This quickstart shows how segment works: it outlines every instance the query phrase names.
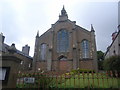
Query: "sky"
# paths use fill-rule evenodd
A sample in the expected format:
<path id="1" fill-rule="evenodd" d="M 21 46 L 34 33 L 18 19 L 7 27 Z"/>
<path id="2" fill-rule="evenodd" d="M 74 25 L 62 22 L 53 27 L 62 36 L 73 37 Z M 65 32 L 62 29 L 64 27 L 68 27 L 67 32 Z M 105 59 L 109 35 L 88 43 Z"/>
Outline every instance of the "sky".
<path id="1" fill-rule="evenodd" d="M 111 39 L 111 34 L 116 31 L 117 31 L 118 21 L 118 1 L 120 0 L 0 0 L 0 33 L 4 33 L 3 34 L 5 37 L 5 43 L 9 45 L 12 45 L 10 44 L 15 43 L 15 45 L 18 50 L 22 50 L 22 46 L 26 45 L 27 43 L 30 47 L 30 56 L 33 56 L 34 52 L 35 38 L 38 31 L 39 31 L 39 35 L 41 35 L 50 28 L 51 28 L 51 24 L 53 24 L 59 19 L 59 15 L 63 6 L 64 5 L 68 15 L 68 18 L 72 21 L 76 21 L 76 24 L 90 31 L 90 26 L 92 23 L 95 30 L 97 50 L 101 50 L 101 51 L 105 52 L 107 47 L 111 44 L 112 40 Z"/>

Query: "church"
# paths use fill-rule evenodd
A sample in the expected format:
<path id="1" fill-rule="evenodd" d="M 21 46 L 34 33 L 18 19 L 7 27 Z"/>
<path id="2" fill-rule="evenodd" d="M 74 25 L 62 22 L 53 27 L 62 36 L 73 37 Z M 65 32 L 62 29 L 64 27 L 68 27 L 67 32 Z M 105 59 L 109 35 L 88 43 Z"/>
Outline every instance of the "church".
<path id="1" fill-rule="evenodd" d="M 95 32 L 93 27 L 91 24 L 91 30 L 86 30 L 86 29 L 81 27 L 81 26 L 76 25 L 76 21 L 70 21 L 72 20 L 68 19 L 68 15 L 64 7 L 64 5 L 61 11 L 61 15 L 60 13 L 59 18 L 55 23 L 50 26 L 52 27 L 45 32 L 45 33 L 40 36 L 39 35 L 39 31 L 36 36 L 34 53 L 33 62 L 33 69 L 36 71 L 40 70 L 49 71 L 70 71 L 73 69 L 79 69 L 77 68 L 84 69 L 88 69 L 97 71 L 97 60 L 96 47 Z"/>

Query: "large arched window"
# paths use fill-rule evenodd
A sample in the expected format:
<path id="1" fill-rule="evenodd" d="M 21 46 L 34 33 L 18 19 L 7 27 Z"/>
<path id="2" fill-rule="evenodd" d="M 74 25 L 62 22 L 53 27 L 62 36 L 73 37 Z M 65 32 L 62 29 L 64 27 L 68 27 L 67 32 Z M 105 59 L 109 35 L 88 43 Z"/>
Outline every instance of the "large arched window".
<path id="1" fill-rule="evenodd" d="M 47 44 L 43 43 L 42 45 L 41 43 L 40 50 L 40 60 L 46 60 L 46 56 L 47 48 Z"/>
<path id="2" fill-rule="evenodd" d="M 81 44 L 82 48 L 82 58 L 89 58 L 89 44 L 88 40 L 83 40 Z"/>
<path id="3" fill-rule="evenodd" d="M 60 30 L 57 34 L 57 52 L 64 52 L 68 51 L 69 45 L 69 34 L 67 30 L 61 29 L 63 30 Z"/>

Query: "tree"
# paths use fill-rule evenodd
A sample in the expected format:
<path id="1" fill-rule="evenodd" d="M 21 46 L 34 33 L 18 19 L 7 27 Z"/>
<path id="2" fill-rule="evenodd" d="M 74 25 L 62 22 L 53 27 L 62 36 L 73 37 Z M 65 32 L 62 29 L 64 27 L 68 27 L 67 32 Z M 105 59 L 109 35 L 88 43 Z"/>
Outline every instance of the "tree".
<path id="1" fill-rule="evenodd" d="M 108 58 L 105 60 L 103 65 L 105 70 L 113 70 L 111 71 L 115 70 L 120 71 L 120 56 L 119 56 L 115 55 L 117 56 L 112 56 Z"/>
<path id="2" fill-rule="evenodd" d="M 115 55 L 117 56 L 112 56 L 108 58 L 105 60 L 104 61 L 103 65 L 105 70 L 110 71 L 112 71 L 114 76 L 115 76 L 115 72 L 113 71 L 117 71 L 118 73 L 118 77 L 120 77 L 120 56 Z"/>
<path id="3" fill-rule="evenodd" d="M 99 70 L 103 70 L 103 66 L 104 54 L 102 51 L 97 51 L 98 64 L 98 68 Z"/>
<path id="4" fill-rule="evenodd" d="M 103 61 L 104 59 L 104 53 L 101 51 L 97 51 L 97 57 L 99 61 Z"/>

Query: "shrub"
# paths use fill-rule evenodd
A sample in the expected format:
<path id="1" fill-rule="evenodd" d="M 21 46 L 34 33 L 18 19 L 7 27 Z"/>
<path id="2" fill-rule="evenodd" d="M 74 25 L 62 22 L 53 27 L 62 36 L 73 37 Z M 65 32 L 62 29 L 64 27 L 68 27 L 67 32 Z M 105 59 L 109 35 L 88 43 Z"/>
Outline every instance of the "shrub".
<path id="1" fill-rule="evenodd" d="M 40 72 L 37 72 L 33 73 L 24 73 L 18 74 L 18 77 L 22 79 L 23 81 L 25 77 L 34 77 L 35 78 L 35 82 L 33 84 L 29 83 L 24 83 L 26 82 L 20 83 L 17 84 L 17 88 L 30 88 L 28 87 L 35 88 L 42 88 L 46 87 L 49 88 L 55 86 L 53 85 L 57 85 L 55 83 L 55 79 L 52 77 L 44 73 Z"/>
<path id="2" fill-rule="evenodd" d="M 89 69 L 78 69 L 80 68 L 71 70 L 71 73 L 75 74 L 82 73 L 82 72 L 86 73 L 88 73 L 86 72 L 91 73 L 96 71 Z"/>
<path id="3" fill-rule="evenodd" d="M 96 72 L 94 70 L 88 69 L 80 69 L 79 72 L 82 73 L 82 72 L 87 73 L 88 72 L 89 73 Z"/>
<path id="4" fill-rule="evenodd" d="M 105 60 L 103 64 L 105 70 L 109 71 L 113 71 L 114 73 L 115 69 L 119 74 L 120 72 L 120 56 L 112 56 L 106 59 Z M 120 75 L 119 76 L 120 78 Z"/>
<path id="5" fill-rule="evenodd" d="M 108 58 L 105 60 L 103 66 L 104 64 L 104 69 L 107 70 L 115 70 L 119 71 L 120 69 L 120 56 L 110 56 L 112 57 Z"/>

